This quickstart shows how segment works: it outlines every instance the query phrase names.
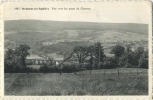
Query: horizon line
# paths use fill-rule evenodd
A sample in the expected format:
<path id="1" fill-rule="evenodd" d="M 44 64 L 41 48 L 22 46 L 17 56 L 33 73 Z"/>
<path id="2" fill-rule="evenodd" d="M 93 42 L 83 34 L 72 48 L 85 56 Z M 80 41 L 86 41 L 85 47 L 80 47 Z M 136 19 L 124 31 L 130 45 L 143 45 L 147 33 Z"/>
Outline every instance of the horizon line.
<path id="1" fill-rule="evenodd" d="M 59 22 L 78 22 L 91 23 L 104 23 L 117 24 L 142 24 L 149 25 L 146 23 L 136 23 L 128 22 L 130 23 L 126 22 L 104 22 L 90 21 L 66 21 L 60 20 L 62 21 L 56 20 L 49 20 L 35 19 L 16 19 L 12 20 L 4 20 L 4 22 L 7 21 L 20 21 L 24 20 L 35 21 L 46 21 Z"/>

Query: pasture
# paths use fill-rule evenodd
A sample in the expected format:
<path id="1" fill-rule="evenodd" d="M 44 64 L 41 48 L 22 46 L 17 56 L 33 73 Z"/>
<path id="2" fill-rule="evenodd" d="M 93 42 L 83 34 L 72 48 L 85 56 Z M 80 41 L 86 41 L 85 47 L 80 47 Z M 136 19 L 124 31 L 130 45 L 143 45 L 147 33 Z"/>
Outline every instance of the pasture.
<path id="1" fill-rule="evenodd" d="M 13 74 L 6 73 L 5 76 L 5 95 L 56 95 L 147 95 L 148 93 L 148 74 L 147 69 L 138 69 L 138 73 L 137 74 L 137 69 L 133 68 L 121 68 L 119 76 L 117 73 L 117 69 L 105 69 L 105 76 L 104 74 L 104 70 L 92 70 L 92 74 L 90 76 L 90 72 L 89 70 L 77 72 L 77 74 L 71 73 L 62 73 L 62 75 L 59 75 L 59 73 L 11 73 Z"/>

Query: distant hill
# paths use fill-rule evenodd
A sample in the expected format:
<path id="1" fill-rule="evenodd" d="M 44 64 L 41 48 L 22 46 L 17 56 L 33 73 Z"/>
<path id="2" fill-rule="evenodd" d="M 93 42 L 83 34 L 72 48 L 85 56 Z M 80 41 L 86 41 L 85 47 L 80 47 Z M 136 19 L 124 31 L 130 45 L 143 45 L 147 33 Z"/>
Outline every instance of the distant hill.
<path id="1" fill-rule="evenodd" d="M 148 37 L 147 32 L 148 34 L 148 25 L 144 24 L 120 23 L 103 23 L 83 22 L 70 22 L 54 21 L 50 21 L 30 20 L 14 20 L 10 21 L 5 21 L 5 48 L 13 48 L 18 45 L 21 44 L 28 44 L 34 52 L 38 52 L 51 53 L 62 51 L 67 51 L 71 50 L 76 46 L 88 46 L 93 44 L 98 41 L 99 42 L 101 42 L 105 49 L 113 46 L 117 43 L 119 42 L 125 44 L 129 43 L 140 44 L 147 47 L 147 43 Z M 109 53 L 109 50 L 105 52 Z"/>
<path id="2" fill-rule="evenodd" d="M 63 51 L 68 51 L 72 50 L 75 46 L 89 46 L 94 44 L 91 42 L 85 42 L 81 41 L 79 42 L 60 42 L 56 44 L 47 46 L 41 46 L 38 48 L 37 49 L 38 52 L 44 52 L 49 53 Z"/>
<path id="3" fill-rule="evenodd" d="M 5 32 L 17 32 L 34 31 L 36 32 L 41 31 L 54 31 L 71 30 L 118 30 L 128 32 L 138 33 L 143 34 L 147 34 L 148 30 L 148 25 L 146 24 L 127 23 L 102 23 L 86 22 L 75 22 L 53 21 L 49 21 L 33 20 L 13 20 L 9 21 L 5 21 Z"/>

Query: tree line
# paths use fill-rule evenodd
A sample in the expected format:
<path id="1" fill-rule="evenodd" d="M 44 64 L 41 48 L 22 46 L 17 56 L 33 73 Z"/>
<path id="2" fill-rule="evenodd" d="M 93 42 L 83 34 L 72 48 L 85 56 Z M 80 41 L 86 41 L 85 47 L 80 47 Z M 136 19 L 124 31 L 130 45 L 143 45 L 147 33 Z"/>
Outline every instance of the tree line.
<path id="1" fill-rule="evenodd" d="M 24 72 L 28 73 L 31 72 L 40 72 L 44 73 L 53 72 L 57 73 L 58 71 L 61 75 L 62 72 L 68 72 L 68 73 L 72 72 L 76 72 L 82 70 L 90 70 L 90 74 L 93 69 L 103 69 L 118 68 L 118 74 L 119 72 L 119 68 L 124 67 L 128 68 L 132 67 L 141 68 L 148 68 L 148 50 L 145 50 L 142 46 L 138 47 L 134 50 L 133 50 L 131 46 L 127 45 L 128 46 L 119 45 L 121 44 L 116 44 L 115 46 L 111 47 L 110 54 L 114 55 L 110 57 L 109 57 L 104 53 L 104 49 L 100 42 L 98 42 L 90 46 L 75 46 L 72 51 L 68 53 L 68 52 L 63 53 L 64 56 L 66 53 L 65 59 L 58 65 L 53 65 L 52 63 L 46 64 L 41 65 L 40 69 L 37 70 L 32 68 L 27 67 L 26 58 L 26 57 L 31 54 L 29 52 L 30 48 L 28 45 L 24 44 L 25 45 L 20 45 L 14 49 L 9 49 L 5 52 L 5 56 L 4 69 L 6 73 L 21 72 L 21 73 Z"/>

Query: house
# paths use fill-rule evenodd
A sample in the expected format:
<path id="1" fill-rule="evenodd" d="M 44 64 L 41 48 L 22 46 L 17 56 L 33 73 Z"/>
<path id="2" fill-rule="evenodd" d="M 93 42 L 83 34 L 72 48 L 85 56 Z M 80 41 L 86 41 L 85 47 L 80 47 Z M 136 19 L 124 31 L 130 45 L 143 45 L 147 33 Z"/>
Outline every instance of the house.
<path id="1" fill-rule="evenodd" d="M 52 59 L 52 64 L 58 65 L 60 63 L 64 60 L 64 56 L 56 54 L 57 53 L 53 53 L 49 54 L 45 55 L 47 56 L 43 55 L 39 56 L 40 55 L 33 55 L 27 56 L 26 61 L 28 65 L 38 65 L 47 64 L 51 62 L 51 60 L 49 60 L 49 58 Z"/>
<path id="2" fill-rule="evenodd" d="M 48 58 L 43 57 L 36 55 L 29 55 L 31 56 L 27 56 L 26 60 L 27 64 L 32 65 L 40 65 L 49 63 L 49 62 Z"/>

